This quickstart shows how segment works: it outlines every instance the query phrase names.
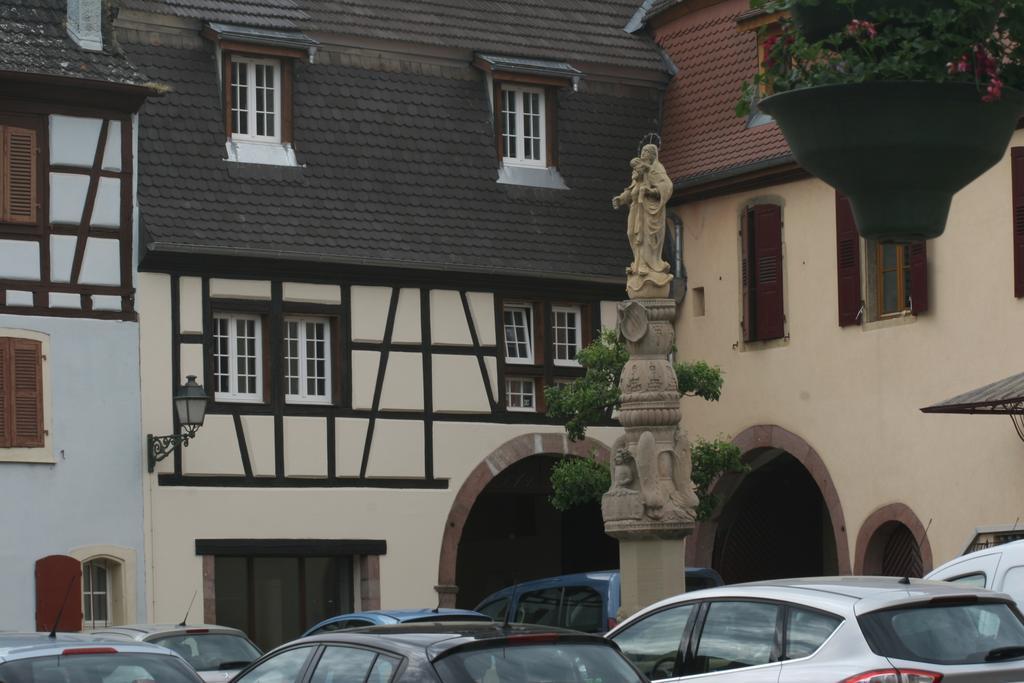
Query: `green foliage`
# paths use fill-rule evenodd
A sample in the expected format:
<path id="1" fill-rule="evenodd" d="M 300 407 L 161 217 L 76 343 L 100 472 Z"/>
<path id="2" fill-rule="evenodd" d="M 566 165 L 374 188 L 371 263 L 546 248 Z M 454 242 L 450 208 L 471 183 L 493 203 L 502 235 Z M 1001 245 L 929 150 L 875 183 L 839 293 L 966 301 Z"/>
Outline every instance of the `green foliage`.
<path id="1" fill-rule="evenodd" d="M 710 493 L 709 489 L 719 475 L 727 472 L 742 473 L 749 471 L 749 466 L 742 462 L 740 448 L 725 440 L 721 438 L 712 441 L 698 439 L 691 449 L 692 467 L 691 477 L 695 485 L 696 493 L 699 501 L 696 517 L 699 522 L 708 519 L 718 504 L 718 496 Z"/>
<path id="2" fill-rule="evenodd" d="M 600 501 L 601 497 L 611 486 L 609 466 L 592 459 L 586 458 L 567 457 L 558 461 L 552 469 L 550 479 L 553 489 L 553 495 L 548 499 L 555 509 L 563 512 L 583 504 Z"/>
<path id="3" fill-rule="evenodd" d="M 1021 88 L 1024 80 L 1024 0 L 1000 0 L 1001 13 L 994 12 L 992 0 L 953 0 L 953 7 L 931 6 L 927 11 L 917 11 L 894 3 L 873 13 L 871 22 L 857 15 L 857 4 L 852 0 L 836 0 L 849 9 L 850 23 L 841 30 L 817 42 L 807 42 L 789 19 L 781 20 L 781 33 L 776 35 L 762 34 L 766 54 L 762 70 L 742 86 L 741 98 L 736 107 L 737 115 L 748 116 L 759 91 L 775 93 L 813 86 L 883 81 L 965 82 L 976 84 L 981 100 L 999 100 L 1004 85 Z M 784 10 L 794 6 L 815 6 L 826 0 L 753 0 L 752 5 L 770 11 Z"/>
<path id="4" fill-rule="evenodd" d="M 723 382 L 723 375 L 719 368 L 710 366 L 704 361 L 676 363 L 675 368 L 679 391 L 682 396 L 698 396 L 709 401 L 718 401 L 721 394 Z"/>
<path id="5" fill-rule="evenodd" d="M 623 367 L 628 359 L 628 353 L 614 331 L 606 330 L 589 345 L 578 352 L 577 359 L 586 370 L 584 376 L 570 384 L 545 388 L 545 400 L 547 404 L 547 414 L 564 424 L 569 438 L 575 442 L 583 439 L 588 426 L 610 417 L 612 409 L 618 406 L 621 398 L 618 382 Z"/>

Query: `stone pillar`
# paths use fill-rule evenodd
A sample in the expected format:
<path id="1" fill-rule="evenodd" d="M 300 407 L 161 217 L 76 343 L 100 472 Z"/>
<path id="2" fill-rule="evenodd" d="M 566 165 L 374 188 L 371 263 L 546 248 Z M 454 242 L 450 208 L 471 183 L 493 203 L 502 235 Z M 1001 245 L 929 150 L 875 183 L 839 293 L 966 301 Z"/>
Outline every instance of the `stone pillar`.
<path id="1" fill-rule="evenodd" d="M 612 467 L 612 485 L 601 501 L 606 533 L 619 540 L 622 593 L 620 617 L 625 617 L 652 602 L 685 591 L 684 538 L 693 531 L 697 499 L 691 479 L 690 446 L 680 428 L 679 394 L 675 371 L 668 357 L 673 347 L 676 304 L 672 299 L 653 298 L 628 300 L 619 304 L 619 334 L 625 341 L 630 355 L 619 380 L 622 399 L 619 417 L 626 433 L 616 444 Z"/>

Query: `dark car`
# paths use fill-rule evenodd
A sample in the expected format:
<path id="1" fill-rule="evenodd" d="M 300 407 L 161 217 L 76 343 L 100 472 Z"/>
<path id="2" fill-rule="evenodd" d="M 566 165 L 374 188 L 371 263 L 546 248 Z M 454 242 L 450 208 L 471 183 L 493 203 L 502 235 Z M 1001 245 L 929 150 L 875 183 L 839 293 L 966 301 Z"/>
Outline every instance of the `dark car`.
<path id="1" fill-rule="evenodd" d="M 446 608 L 437 608 L 433 609 L 407 609 L 375 610 L 349 613 L 328 618 L 309 628 L 301 637 L 315 635 L 321 633 L 367 626 L 406 623 L 454 621 L 491 621 L 490 617 L 470 610 Z"/>
<path id="2" fill-rule="evenodd" d="M 520 624 L 508 625 L 496 622 L 447 622 L 376 626 L 330 633 L 299 639 L 273 650 L 237 676 L 232 683 L 421 683 L 644 683 L 645 679 L 622 654 L 613 642 L 600 637 L 571 631 Z"/>

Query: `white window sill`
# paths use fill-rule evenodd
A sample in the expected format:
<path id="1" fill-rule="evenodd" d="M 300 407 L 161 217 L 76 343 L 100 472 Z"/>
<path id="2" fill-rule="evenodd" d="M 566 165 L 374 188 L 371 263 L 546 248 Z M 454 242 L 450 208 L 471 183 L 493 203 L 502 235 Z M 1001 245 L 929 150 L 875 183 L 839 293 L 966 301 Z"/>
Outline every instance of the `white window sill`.
<path id="1" fill-rule="evenodd" d="M 531 413 L 535 413 L 538 411 L 534 408 L 518 408 L 508 407 L 507 410 L 508 412 Z"/>
<path id="2" fill-rule="evenodd" d="M 288 143 L 270 142 L 231 139 L 226 142 L 227 156 L 226 161 L 242 163 L 298 167 L 298 163 L 292 145 Z"/>
<path id="3" fill-rule="evenodd" d="M 263 399 L 261 395 L 254 396 L 240 395 L 215 394 L 214 401 L 218 403 L 238 403 L 259 404 L 263 403 Z"/>
<path id="4" fill-rule="evenodd" d="M 55 460 L 53 454 L 52 449 L 48 447 L 44 447 L 20 448 L 0 448 L 0 463 L 54 464 Z"/>
<path id="5" fill-rule="evenodd" d="M 901 313 L 893 314 L 889 314 L 879 319 L 864 323 L 862 327 L 864 331 L 868 331 L 904 325 L 916 323 L 917 317 L 908 310 Z"/>
<path id="6" fill-rule="evenodd" d="M 323 397 L 315 397 L 309 398 L 294 396 L 286 396 L 286 404 L 295 405 L 308 405 L 329 406 L 333 403 L 328 399 Z"/>
<path id="7" fill-rule="evenodd" d="M 506 161 L 499 169 L 497 183 L 503 184 L 517 185 L 549 189 L 566 190 L 570 189 L 555 167 L 526 166 L 518 165 Z"/>
<path id="8" fill-rule="evenodd" d="M 534 361 L 532 357 L 530 358 L 513 358 L 505 357 L 505 364 L 518 365 L 533 365 Z"/>
<path id="9" fill-rule="evenodd" d="M 570 367 L 577 368 L 581 367 L 580 363 L 575 360 L 569 360 L 555 359 L 553 362 L 554 365 L 560 367 Z"/>

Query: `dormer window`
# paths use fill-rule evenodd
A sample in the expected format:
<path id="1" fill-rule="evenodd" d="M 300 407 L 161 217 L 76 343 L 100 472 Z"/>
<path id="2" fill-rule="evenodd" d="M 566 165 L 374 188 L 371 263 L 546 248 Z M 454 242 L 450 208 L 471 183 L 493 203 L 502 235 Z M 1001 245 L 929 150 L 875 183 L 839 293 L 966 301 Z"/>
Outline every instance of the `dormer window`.
<path id="1" fill-rule="evenodd" d="M 503 159 L 505 163 L 544 167 L 547 165 L 546 106 L 544 89 L 519 87 L 501 85 Z"/>
<path id="2" fill-rule="evenodd" d="M 231 134 L 233 139 L 272 142 L 281 142 L 280 114 L 281 110 L 281 66 L 278 60 L 255 59 L 231 56 Z"/>

